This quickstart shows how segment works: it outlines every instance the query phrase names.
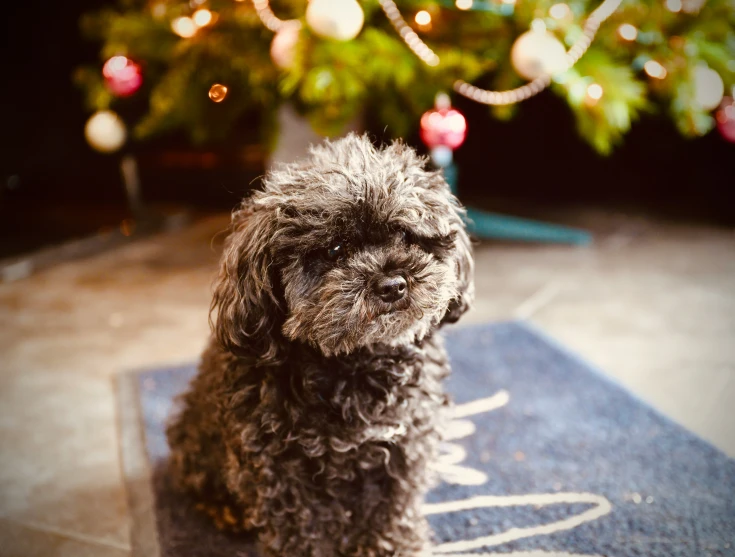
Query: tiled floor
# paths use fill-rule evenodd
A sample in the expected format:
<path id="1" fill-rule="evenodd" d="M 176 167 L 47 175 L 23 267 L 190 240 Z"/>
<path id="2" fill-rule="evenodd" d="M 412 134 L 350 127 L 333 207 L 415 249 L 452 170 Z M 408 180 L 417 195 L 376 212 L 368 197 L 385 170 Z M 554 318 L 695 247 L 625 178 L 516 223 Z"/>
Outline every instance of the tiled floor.
<path id="1" fill-rule="evenodd" d="M 210 238 L 227 223 L 225 216 L 204 220 L 185 230 L 154 237 L 87 260 L 60 265 L 28 279 L 0 287 L 0 554 L 7 557 L 68 556 L 122 557 L 129 554 L 127 513 L 117 452 L 116 413 L 112 376 L 120 370 L 195 359 L 206 340 L 209 288 L 217 257 Z M 477 246 L 477 304 L 464 323 L 511 318 L 528 319 L 616 378 L 653 405 L 735 457 L 735 289 L 735 230 L 670 225 L 615 215 L 584 213 L 579 221 L 601 232 L 594 248 L 577 248 L 485 243 Z"/>

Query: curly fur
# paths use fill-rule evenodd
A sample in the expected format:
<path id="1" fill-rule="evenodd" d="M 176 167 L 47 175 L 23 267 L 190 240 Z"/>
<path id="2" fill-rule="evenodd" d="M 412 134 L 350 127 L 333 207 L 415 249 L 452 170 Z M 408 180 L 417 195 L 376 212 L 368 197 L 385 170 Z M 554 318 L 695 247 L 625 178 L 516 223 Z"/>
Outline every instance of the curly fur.
<path id="1" fill-rule="evenodd" d="M 212 339 L 178 415 L 167 430 L 171 453 L 170 475 L 178 488 L 189 492 L 224 525 L 255 531 L 268 556 L 309 557 L 418 555 L 427 549 L 429 533 L 419 507 L 431 480 L 428 465 L 435 456 L 439 439 L 438 420 L 448 402 L 440 383 L 450 370 L 437 330 L 443 323 L 455 321 L 467 308 L 473 296 L 471 247 L 462 223 L 462 210 L 439 173 L 426 170 L 426 161 L 400 142 L 377 150 L 366 137 L 353 135 L 312 148 L 310 157 L 269 173 L 262 189 L 244 201 L 234 213 L 212 301 Z M 402 276 L 407 284 L 404 298 L 388 303 L 376 295 L 375 286 L 383 277 Z"/>

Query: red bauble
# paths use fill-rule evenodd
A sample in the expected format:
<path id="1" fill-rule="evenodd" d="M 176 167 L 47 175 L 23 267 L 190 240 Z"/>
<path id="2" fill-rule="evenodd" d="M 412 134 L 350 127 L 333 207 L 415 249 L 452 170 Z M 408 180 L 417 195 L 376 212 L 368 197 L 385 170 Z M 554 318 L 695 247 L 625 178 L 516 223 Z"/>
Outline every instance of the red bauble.
<path id="1" fill-rule="evenodd" d="M 735 143 L 735 100 L 729 97 L 725 97 L 717 113 L 716 114 L 717 126 L 720 133 L 723 138 L 730 142 Z"/>
<path id="2" fill-rule="evenodd" d="M 141 67 L 136 63 L 124 56 L 114 56 L 104 64 L 102 72 L 105 79 L 106 86 L 117 96 L 124 97 L 132 95 L 141 87 L 143 79 Z"/>
<path id="3" fill-rule="evenodd" d="M 464 142 L 467 132 L 467 122 L 463 115 L 455 109 L 449 108 L 443 108 L 439 109 L 432 109 L 423 114 L 420 121 L 420 133 L 422 141 L 430 148 L 434 148 L 440 146 L 445 146 L 451 149 L 456 149 Z"/>

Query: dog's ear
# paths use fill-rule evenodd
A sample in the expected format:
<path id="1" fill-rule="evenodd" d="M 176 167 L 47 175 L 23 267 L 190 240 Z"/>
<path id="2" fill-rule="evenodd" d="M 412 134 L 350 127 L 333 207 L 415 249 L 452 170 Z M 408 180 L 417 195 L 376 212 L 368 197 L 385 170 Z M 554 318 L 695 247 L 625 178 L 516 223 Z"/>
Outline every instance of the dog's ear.
<path id="1" fill-rule="evenodd" d="M 472 255 L 471 243 L 462 219 L 465 211 L 457 204 L 455 213 L 456 219 L 453 227 L 456 231 L 455 242 L 455 251 L 456 269 L 458 280 L 458 294 L 450 302 L 441 323 L 454 323 L 469 309 L 474 299 L 474 261 Z"/>
<path id="2" fill-rule="evenodd" d="M 278 361 L 285 344 L 280 332 L 284 317 L 280 280 L 273 258 L 270 242 L 275 230 L 276 219 L 272 209 L 259 205 L 253 198 L 249 198 L 233 213 L 231 227 L 224 247 L 210 311 L 210 321 L 215 339 L 224 349 L 242 357 L 251 358 L 261 363 Z"/>

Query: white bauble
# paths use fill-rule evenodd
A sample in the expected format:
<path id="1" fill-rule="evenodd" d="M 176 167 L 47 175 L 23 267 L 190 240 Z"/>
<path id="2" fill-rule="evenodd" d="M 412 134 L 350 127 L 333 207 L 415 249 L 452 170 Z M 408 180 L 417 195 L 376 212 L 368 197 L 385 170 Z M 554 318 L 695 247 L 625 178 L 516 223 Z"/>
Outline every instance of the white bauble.
<path id="1" fill-rule="evenodd" d="M 691 14 L 695 14 L 699 12 L 703 7 L 707 0 L 682 0 L 682 8 L 685 13 Z"/>
<path id="2" fill-rule="evenodd" d="M 295 56 L 295 48 L 298 42 L 301 23 L 296 20 L 291 20 L 285 22 L 275 34 L 272 40 L 270 51 L 271 57 L 275 65 L 282 69 L 289 69 L 293 64 Z"/>
<path id="3" fill-rule="evenodd" d="M 85 126 L 85 136 L 91 147 L 100 152 L 105 153 L 111 153 L 120 149 L 125 142 L 127 135 L 125 124 L 117 114 L 108 110 L 98 111 L 89 118 Z"/>
<path id="4" fill-rule="evenodd" d="M 693 72 L 694 98 L 697 105 L 701 108 L 708 111 L 719 107 L 725 92 L 725 86 L 723 80 L 719 74 L 714 70 L 705 65 L 697 65 Z"/>
<path id="5" fill-rule="evenodd" d="M 542 75 L 551 75 L 567 69 L 566 52 L 564 45 L 553 35 L 545 31 L 531 30 L 519 36 L 511 48 L 511 61 L 517 73 L 528 80 L 532 80 Z"/>
<path id="6" fill-rule="evenodd" d="M 356 0 L 311 0 L 306 11 L 306 20 L 311 29 L 317 34 L 325 38 L 343 41 L 351 40 L 357 36 L 362 28 L 364 21 L 364 14 L 362 8 Z"/>

